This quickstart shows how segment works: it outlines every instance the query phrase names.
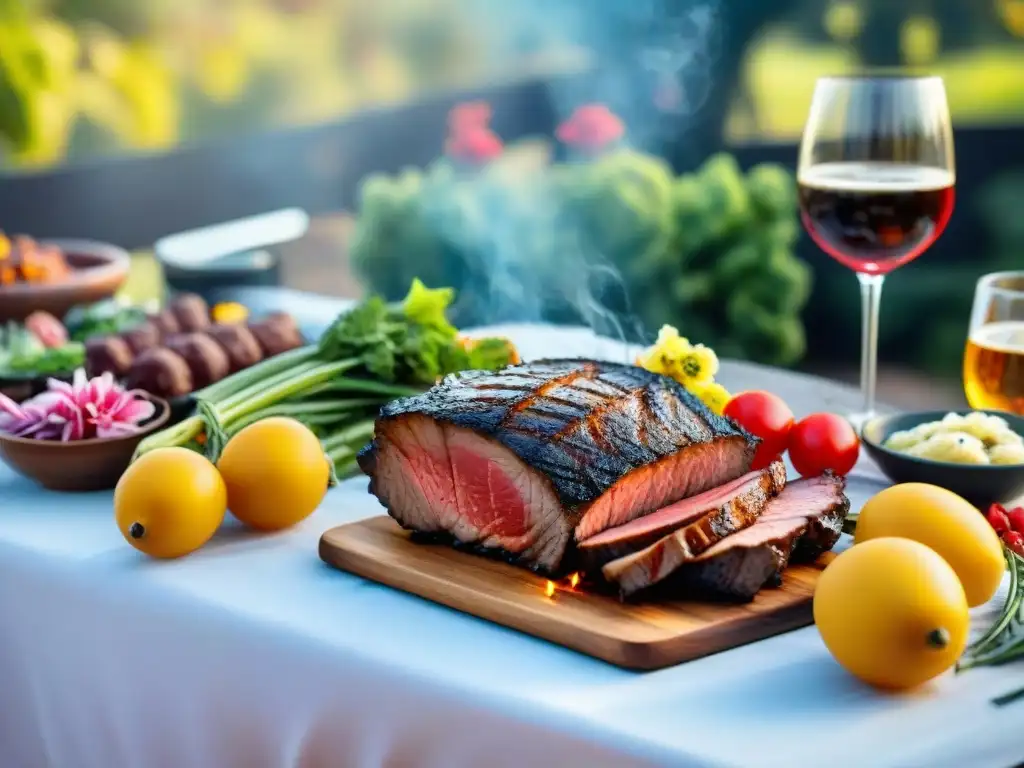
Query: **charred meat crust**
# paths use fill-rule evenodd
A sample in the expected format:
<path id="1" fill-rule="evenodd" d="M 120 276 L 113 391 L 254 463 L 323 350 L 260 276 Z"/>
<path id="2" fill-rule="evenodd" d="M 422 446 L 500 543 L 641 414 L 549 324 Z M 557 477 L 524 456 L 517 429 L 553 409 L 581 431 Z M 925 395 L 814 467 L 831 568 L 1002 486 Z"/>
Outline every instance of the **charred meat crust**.
<path id="1" fill-rule="evenodd" d="M 726 418 L 717 415 L 675 381 L 635 366 L 578 359 L 551 359 L 510 367 L 500 372 L 471 371 L 450 375 L 423 395 L 396 400 L 384 406 L 378 419 L 384 421 L 418 413 L 498 440 L 526 464 L 547 476 L 563 506 L 570 507 L 591 503 L 631 471 L 678 452 L 684 446 L 717 438 L 742 438 L 751 454 L 760 441 Z M 372 474 L 373 446 L 360 453 L 359 463 L 364 472 Z"/>
<path id="2" fill-rule="evenodd" d="M 790 562 L 791 554 L 807 524 L 794 524 L 791 530 L 746 551 L 724 553 L 722 563 L 701 563 L 681 569 L 669 578 L 683 594 L 705 597 L 717 596 L 739 602 L 751 602 L 763 587 L 770 583 L 781 586 L 784 570 Z M 728 571 L 729 579 L 716 578 L 704 570 L 717 565 L 720 571 Z"/>
<path id="3" fill-rule="evenodd" d="M 825 512 L 810 518 L 808 529 L 798 541 L 791 556 L 791 562 L 812 562 L 835 546 L 841 536 L 843 525 L 849 513 L 850 501 L 845 492 L 846 481 L 844 477 L 836 477 L 830 472 L 826 472 L 825 476 L 836 481 L 836 487 L 839 497 L 834 505 Z"/>

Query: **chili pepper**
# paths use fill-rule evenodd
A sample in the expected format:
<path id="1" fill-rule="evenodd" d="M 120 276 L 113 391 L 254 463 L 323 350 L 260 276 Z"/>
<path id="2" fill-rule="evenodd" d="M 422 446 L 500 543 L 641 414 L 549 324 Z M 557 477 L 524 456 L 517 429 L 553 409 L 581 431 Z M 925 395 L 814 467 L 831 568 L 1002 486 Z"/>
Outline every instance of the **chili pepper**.
<path id="1" fill-rule="evenodd" d="M 1020 534 L 1024 534 L 1024 507 L 1016 507 L 1008 512 L 1007 516 L 1011 530 Z"/>
<path id="2" fill-rule="evenodd" d="M 1012 530 L 1006 510 L 1001 504 L 993 503 L 989 508 L 986 514 L 986 518 L 995 531 L 999 534 Z"/>
<path id="3" fill-rule="evenodd" d="M 1010 549 L 1019 555 L 1024 556 L 1024 535 L 1015 531 L 1011 531 L 1003 534 L 1002 539 L 1004 544 Z"/>

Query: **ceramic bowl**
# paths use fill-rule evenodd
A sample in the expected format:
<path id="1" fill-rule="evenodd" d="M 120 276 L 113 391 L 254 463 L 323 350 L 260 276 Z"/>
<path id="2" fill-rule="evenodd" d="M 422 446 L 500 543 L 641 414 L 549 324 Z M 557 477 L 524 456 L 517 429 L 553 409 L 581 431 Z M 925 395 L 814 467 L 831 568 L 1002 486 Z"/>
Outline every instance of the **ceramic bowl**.
<path id="1" fill-rule="evenodd" d="M 157 408 L 156 414 L 144 425 L 139 433 L 124 437 L 108 439 L 92 439 L 66 443 L 62 442 L 14 437 L 0 433 L 0 458 L 15 471 L 48 489 L 58 491 L 88 491 L 112 489 L 129 464 L 136 448 L 143 438 L 165 426 L 170 418 L 171 410 L 167 402 L 157 397 L 148 396 Z"/>
<path id="2" fill-rule="evenodd" d="M 56 379 L 71 382 L 73 378 L 73 370 L 63 372 L 56 372 L 44 375 L 34 374 L 18 375 L 10 374 L 0 375 L 0 393 L 8 397 L 17 403 L 30 398 L 47 390 L 49 379 Z"/>
<path id="3" fill-rule="evenodd" d="M 66 281 L 44 284 L 20 283 L 0 288 L 0 321 L 14 320 L 21 321 L 34 311 L 43 310 L 61 319 L 72 306 L 96 302 L 113 296 L 125 282 L 129 273 L 130 257 L 126 251 L 114 245 L 82 240 L 47 240 L 43 244 L 56 246 L 63 251 L 73 271 Z"/>
<path id="4" fill-rule="evenodd" d="M 950 411 L 928 411 L 876 417 L 865 424 L 862 430 L 863 445 L 885 475 L 895 483 L 916 482 L 932 484 L 951 490 L 984 510 L 992 503 L 1007 504 L 1020 498 L 1024 493 L 1024 465 L 965 465 L 919 458 L 896 452 L 883 447 L 884 441 L 894 432 L 911 429 L 921 424 L 940 420 Z M 1024 436 L 1024 418 L 1006 412 L 986 411 L 1005 419 L 1011 429 Z M 954 411 L 964 416 L 972 411 Z"/>

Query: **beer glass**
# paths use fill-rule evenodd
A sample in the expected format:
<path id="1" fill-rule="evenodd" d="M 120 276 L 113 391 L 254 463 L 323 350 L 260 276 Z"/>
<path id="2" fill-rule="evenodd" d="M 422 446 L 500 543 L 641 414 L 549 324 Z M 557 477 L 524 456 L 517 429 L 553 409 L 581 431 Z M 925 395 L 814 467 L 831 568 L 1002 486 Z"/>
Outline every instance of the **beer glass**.
<path id="1" fill-rule="evenodd" d="M 964 387 L 966 398 L 972 408 L 1007 411 L 1024 415 L 1024 272 L 1011 271 L 988 274 L 980 279 L 976 287 L 963 366 Z"/>

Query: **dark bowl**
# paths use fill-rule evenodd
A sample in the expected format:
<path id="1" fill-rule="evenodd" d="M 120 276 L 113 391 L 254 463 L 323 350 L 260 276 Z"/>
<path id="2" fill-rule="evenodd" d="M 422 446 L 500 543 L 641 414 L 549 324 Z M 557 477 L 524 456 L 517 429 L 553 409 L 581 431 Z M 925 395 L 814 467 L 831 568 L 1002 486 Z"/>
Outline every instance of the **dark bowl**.
<path id="1" fill-rule="evenodd" d="M 61 319 L 74 305 L 93 303 L 113 296 L 127 280 L 130 266 L 130 256 L 125 250 L 110 244 L 81 240 L 49 240 L 42 243 L 55 246 L 63 251 L 72 271 L 68 279 L 59 282 L 40 284 L 20 283 L 0 288 L 0 320 L 22 321 L 34 311 L 43 310 Z"/>
<path id="2" fill-rule="evenodd" d="M 47 383 L 49 379 L 56 379 L 71 383 L 74 371 L 65 371 L 46 374 L 30 373 L 23 374 L 12 372 L 0 373 L 0 392 L 17 403 L 30 398 L 47 390 Z"/>
<path id="3" fill-rule="evenodd" d="M 170 423 L 174 424 L 192 416 L 195 410 L 195 402 L 191 393 L 170 398 L 167 401 L 171 410 Z"/>
<path id="4" fill-rule="evenodd" d="M 124 437 L 63 442 L 14 437 L 0 432 L 0 458 L 12 469 L 48 489 L 58 491 L 85 491 L 113 489 L 129 465 L 136 448 L 142 439 L 165 426 L 170 418 L 171 410 L 167 402 L 157 397 L 148 396 L 157 408 L 155 415 L 143 425 L 139 433 Z"/>
<path id="5" fill-rule="evenodd" d="M 928 411 L 876 417 L 865 424 L 862 430 L 863 445 L 885 475 L 895 483 L 918 482 L 943 487 L 959 495 L 981 509 L 985 509 L 992 503 L 1008 504 L 1024 495 L 1024 464 L 1006 465 L 965 465 L 913 457 L 887 449 L 882 444 L 894 432 L 911 429 L 921 424 L 941 420 L 949 411 Z M 1024 418 L 1010 413 L 994 411 L 983 411 L 1004 418 L 1012 430 L 1024 437 Z M 969 414 L 970 410 L 952 411 L 961 415 Z"/>

